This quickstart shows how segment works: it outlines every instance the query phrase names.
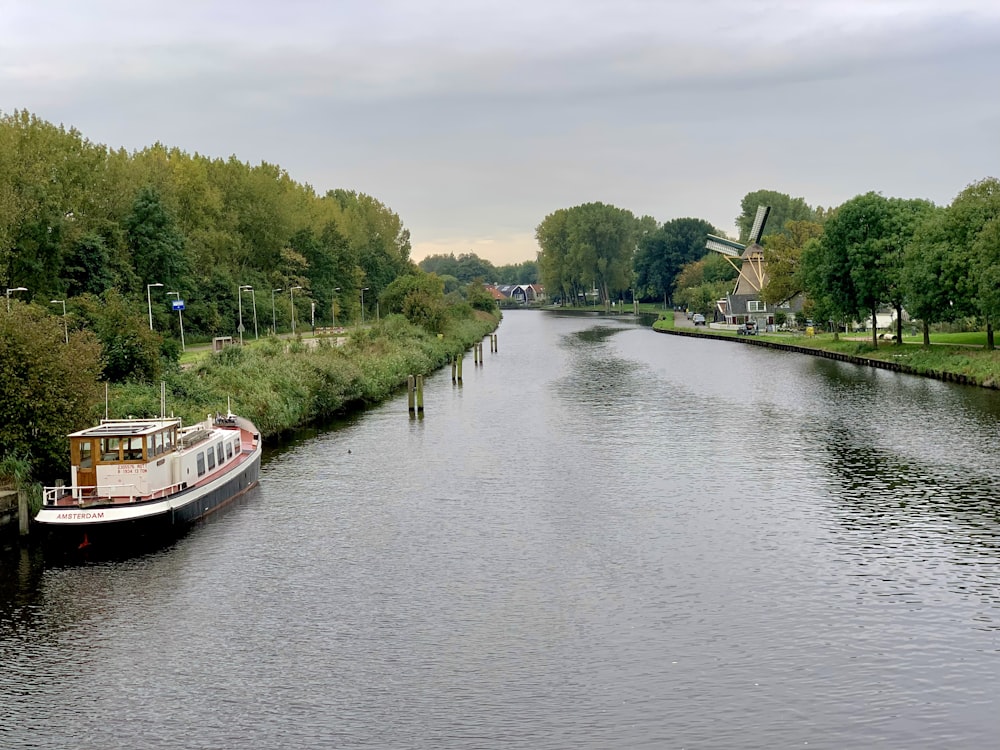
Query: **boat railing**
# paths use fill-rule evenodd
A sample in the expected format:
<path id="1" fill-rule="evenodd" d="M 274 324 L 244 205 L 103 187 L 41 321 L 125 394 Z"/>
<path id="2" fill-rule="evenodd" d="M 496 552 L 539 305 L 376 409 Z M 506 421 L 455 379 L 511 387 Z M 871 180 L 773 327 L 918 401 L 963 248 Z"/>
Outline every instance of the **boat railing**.
<path id="1" fill-rule="evenodd" d="M 110 501 L 118 500 L 133 503 L 141 499 L 142 501 L 161 499 L 187 487 L 186 481 L 166 486 L 147 494 L 140 494 L 139 489 L 136 485 L 78 486 L 66 485 L 43 488 L 43 506 L 55 506 L 69 498 L 73 500 L 80 506 L 106 504 Z"/>

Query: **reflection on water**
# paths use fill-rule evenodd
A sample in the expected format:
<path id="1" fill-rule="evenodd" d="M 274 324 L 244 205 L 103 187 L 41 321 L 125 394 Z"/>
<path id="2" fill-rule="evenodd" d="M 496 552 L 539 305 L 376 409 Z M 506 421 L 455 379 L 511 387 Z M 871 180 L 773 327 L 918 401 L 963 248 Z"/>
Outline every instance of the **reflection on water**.
<path id="1" fill-rule="evenodd" d="M 1000 624 L 997 477 L 998 394 L 760 348 L 660 335 L 626 320 L 511 311 L 499 330 L 500 350 L 478 367 L 467 361 L 461 386 L 441 372 L 426 380 L 426 418 L 410 421 L 403 397 L 268 453 L 257 492 L 175 543 L 134 558 L 55 566 L 31 550 L 0 557 L 0 701 L 13 719 L 0 725 L 2 747 L 429 747 L 943 748 L 992 746 L 1000 726 Z"/>

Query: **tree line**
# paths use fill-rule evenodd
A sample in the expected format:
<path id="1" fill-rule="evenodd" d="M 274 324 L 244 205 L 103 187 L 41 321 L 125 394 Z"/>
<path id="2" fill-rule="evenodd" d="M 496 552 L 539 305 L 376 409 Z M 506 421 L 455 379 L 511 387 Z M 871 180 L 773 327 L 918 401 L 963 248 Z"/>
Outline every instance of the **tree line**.
<path id="1" fill-rule="evenodd" d="M 436 274 L 444 279 L 446 290 L 479 280 L 486 283 L 506 285 L 535 284 L 539 282 L 538 264 L 536 260 L 528 260 L 518 263 L 496 266 L 488 260 L 480 258 L 477 254 L 471 252 L 459 254 L 456 258 L 455 253 L 429 255 L 417 264 L 423 271 Z"/>
<path id="2" fill-rule="evenodd" d="M 873 338 L 877 310 L 889 308 L 896 310 L 897 340 L 901 339 L 903 311 L 922 323 L 926 345 L 932 324 L 966 319 L 986 330 L 989 349 L 994 347 L 994 328 L 1000 317 L 1000 181 L 988 177 L 968 186 L 943 208 L 923 199 L 888 198 L 873 192 L 858 195 L 836 207 L 809 206 L 804 199 L 771 190 L 756 190 L 745 195 L 736 220 L 741 242 L 747 243 L 758 205 L 772 207 L 762 242 L 767 260 L 768 280 L 760 295 L 766 303 L 777 304 L 803 293 L 806 316 L 829 322 L 834 329 L 871 318 Z M 632 290 L 638 298 L 679 304 L 707 312 L 731 289 L 736 272 L 722 256 L 704 250 L 707 234 L 724 235 L 705 220 L 693 218 L 674 219 L 661 225 L 650 217 L 636 217 L 629 211 L 600 203 L 591 203 L 550 213 L 536 228 L 540 276 L 550 296 L 572 302 L 595 290 L 603 302 Z"/>
<path id="3" fill-rule="evenodd" d="M 82 325 L 88 300 L 101 300 L 112 291 L 143 310 L 149 293 L 155 329 L 177 331 L 181 321 L 171 311 L 171 299 L 184 299 L 184 330 L 193 337 L 235 334 L 240 304 L 239 287 L 251 291 L 264 325 L 289 328 L 294 304 L 299 321 L 317 318 L 325 324 L 359 318 L 362 302 L 372 311 L 382 291 L 398 276 L 416 270 L 410 259 L 410 237 L 399 216 L 374 197 L 341 188 L 319 194 L 309 185 L 296 182 L 279 166 L 263 162 L 256 167 L 232 157 L 212 158 L 157 144 L 131 153 L 92 143 L 76 129 L 56 126 L 22 110 L 0 116 L 0 284 L 21 300 L 68 300 L 71 326 Z"/>

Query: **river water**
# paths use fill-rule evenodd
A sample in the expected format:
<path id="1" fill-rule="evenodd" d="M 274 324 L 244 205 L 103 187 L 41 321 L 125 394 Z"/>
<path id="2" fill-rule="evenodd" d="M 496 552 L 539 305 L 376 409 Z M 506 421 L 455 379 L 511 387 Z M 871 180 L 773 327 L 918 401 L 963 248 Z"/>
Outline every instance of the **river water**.
<path id="1" fill-rule="evenodd" d="M 515 310 L 507 314 L 481 368 L 467 355 L 461 387 L 444 371 L 427 378 L 425 419 L 409 420 L 404 396 L 269 453 L 258 490 L 165 548 L 124 559 L 59 565 L 31 550 L 0 557 L 0 748 L 994 748 L 1000 735 L 1000 394 L 761 348 L 663 335 L 628 320 Z"/>

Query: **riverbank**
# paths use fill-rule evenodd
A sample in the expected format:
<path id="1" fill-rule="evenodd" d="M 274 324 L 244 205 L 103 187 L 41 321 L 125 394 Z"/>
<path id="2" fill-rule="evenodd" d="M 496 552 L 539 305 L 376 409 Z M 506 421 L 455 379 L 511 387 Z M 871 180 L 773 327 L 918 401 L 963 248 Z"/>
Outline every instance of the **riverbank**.
<path id="1" fill-rule="evenodd" d="M 721 331 L 693 326 L 681 313 L 669 318 L 661 318 L 652 327 L 660 333 L 718 340 L 795 352 L 866 366 L 941 380 L 993 389 L 1000 389 L 1000 352 L 960 346 L 937 345 L 928 348 L 916 343 L 895 344 L 887 341 L 876 349 L 869 340 L 861 341 L 842 337 L 835 341 L 831 333 L 808 336 L 792 333 L 780 333 L 749 336 L 740 336 L 731 331 Z"/>

